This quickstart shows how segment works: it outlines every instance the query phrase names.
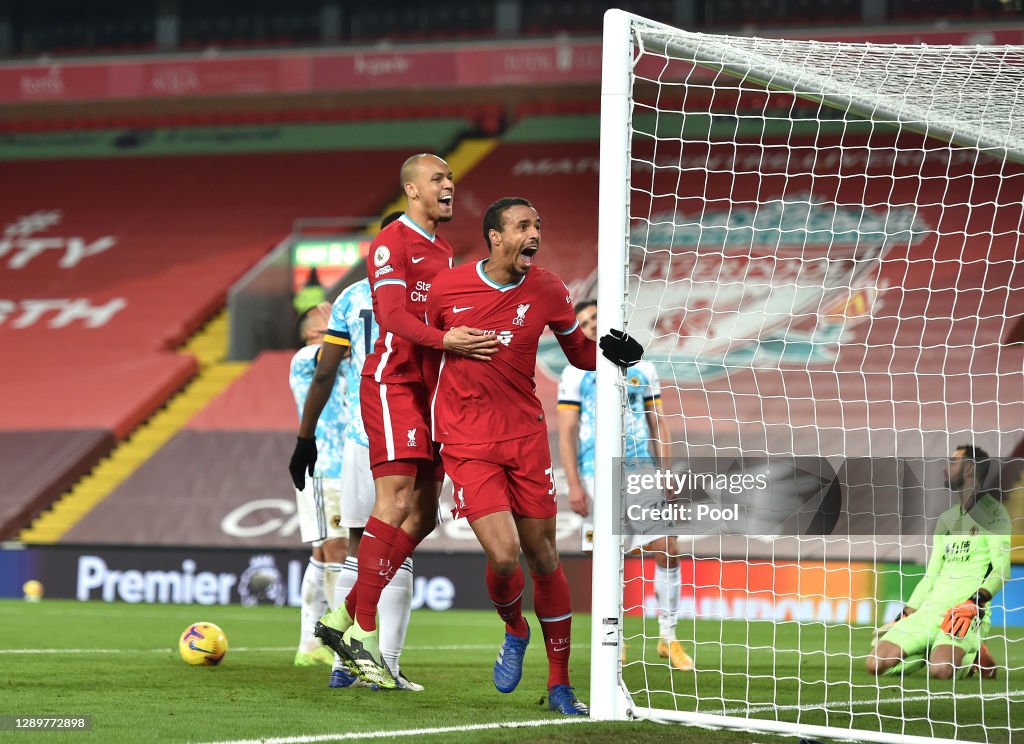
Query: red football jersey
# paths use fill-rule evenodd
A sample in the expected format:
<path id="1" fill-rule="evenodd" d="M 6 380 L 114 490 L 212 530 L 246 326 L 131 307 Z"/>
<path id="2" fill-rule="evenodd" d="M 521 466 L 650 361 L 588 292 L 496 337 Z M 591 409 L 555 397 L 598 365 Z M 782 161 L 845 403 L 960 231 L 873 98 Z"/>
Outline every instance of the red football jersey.
<path id="1" fill-rule="evenodd" d="M 535 372 L 539 338 L 547 326 L 559 334 L 570 334 L 578 327 L 570 295 L 562 281 L 554 274 L 536 266 L 516 284 L 498 286 L 485 275 L 481 261 L 443 272 L 435 278 L 428 300 L 428 323 L 443 330 L 459 326 L 469 326 L 495 333 L 500 343 L 497 353 L 488 361 L 477 361 L 450 354 L 444 355 L 432 401 L 432 416 L 435 441 L 454 444 L 497 442 L 529 435 L 547 428 L 541 403 L 536 397 Z"/>
<path id="2" fill-rule="evenodd" d="M 392 332 L 387 327 L 379 306 L 377 292 L 379 288 L 390 285 L 400 285 L 404 290 L 407 311 L 421 320 L 425 320 L 427 296 L 435 276 L 440 270 L 451 268 L 453 252 L 449 244 L 438 236 L 431 236 L 406 216 L 403 215 L 378 233 L 371 245 L 367 265 L 372 297 L 374 317 L 380 325 L 380 334 L 371 353 L 365 359 L 362 375 L 373 377 L 378 383 L 422 381 L 421 350 L 416 344 Z"/>

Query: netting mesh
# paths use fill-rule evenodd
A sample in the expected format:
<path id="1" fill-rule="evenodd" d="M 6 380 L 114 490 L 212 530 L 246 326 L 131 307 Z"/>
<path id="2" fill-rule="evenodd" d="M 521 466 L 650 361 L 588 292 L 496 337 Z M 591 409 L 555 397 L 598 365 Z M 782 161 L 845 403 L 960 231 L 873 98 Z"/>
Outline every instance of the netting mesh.
<path id="1" fill-rule="evenodd" d="M 638 34 L 641 56 L 651 71 L 646 77 L 675 85 L 676 80 L 665 80 L 666 73 L 675 76 L 674 65 L 696 61 L 706 69 L 719 70 L 745 81 L 800 94 L 841 110 L 854 110 L 877 121 L 900 121 L 903 125 L 966 144 L 1008 152 L 1019 159 L 1024 151 L 1024 128 L 1015 115 L 1019 113 L 1024 57 L 1023 48 L 934 45 L 882 45 L 716 36 L 674 31 L 668 33 L 661 27 L 648 27 Z M 645 76 L 645 69 L 638 69 L 638 77 Z"/>
<path id="2" fill-rule="evenodd" d="M 624 558 L 622 683 L 637 709 L 704 713 L 904 735 L 1005 742 L 1024 725 L 1012 708 L 1024 695 L 1024 571 L 1014 563 L 979 632 L 999 667 L 993 680 L 977 674 L 945 680 L 925 669 L 881 678 L 866 670 L 875 628 L 897 615 L 925 571 L 941 514 L 960 505 L 958 491 L 944 480 L 949 457 L 961 443 L 981 447 L 994 457 L 983 485 L 1006 509 L 1017 532 L 1024 514 L 1018 457 L 1024 437 L 1024 260 L 1020 251 L 1024 171 L 1022 48 L 887 46 L 706 36 L 637 23 L 632 69 L 626 318 L 629 332 L 641 341 L 661 380 L 663 421 L 672 435 L 673 470 L 756 467 L 737 458 L 819 458 L 829 463 L 843 489 L 840 513 L 825 517 L 827 535 L 798 534 L 791 519 L 716 526 L 709 534 L 677 536 L 678 560 L 633 554 Z M 665 609 L 657 591 L 658 564 L 678 563 L 681 589 L 675 634 L 695 662 L 696 672 L 676 669 L 666 651 Z M 764 466 L 769 485 L 744 494 L 702 493 L 718 505 L 785 496 L 807 505 L 823 483 Z M 925 657 L 947 642 L 932 634 Z"/>

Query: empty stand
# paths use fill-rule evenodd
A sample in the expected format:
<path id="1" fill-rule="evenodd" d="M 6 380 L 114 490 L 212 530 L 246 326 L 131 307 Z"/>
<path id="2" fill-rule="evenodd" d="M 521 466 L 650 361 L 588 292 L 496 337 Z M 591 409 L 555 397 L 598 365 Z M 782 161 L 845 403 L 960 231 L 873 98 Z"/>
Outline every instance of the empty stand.
<path id="1" fill-rule="evenodd" d="M 361 2 L 347 4 L 344 19 L 345 37 L 357 42 L 376 42 L 382 39 L 388 39 L 409 41 L 493 36 L 495 31 L 495 4 L 491 2 L 466 3 L 455 0 L 443 0 L 428 5 L 408 0 L 388 3 Z"/>
<path id="2" fill-rule="evenodd" d="M 898 429 L 903 421 L 960 431 L 996 429 L 1005 407 L 1020 405 L 1022 348 L 1001 346 L 1001 308 L 1019 306 L 1024 296 L 1024 278 L 1012 271 L 1015 242 L 999 238 L 988 248 L 989 235 L 1014 235 L 1021 218 L 1021 204 L 1009 196 L 1024 178 L 1020 166 L 991 161 L 968 186 L 971 195 L 944 193 L 943 179 L 928 177 L 945 168 L 939 155 L 917 179 L 844 179 L 841 187 L 822 172 L 788 180 L 786 188 L 832 195 L 819 198 L 856 201 L 877 189 L 882 203 L 892 189 L 906 189 L 906 201 L 917 204 L 917 217 L 929 228 L 912 248 L 887 252 L 879 277 L 880 286 L 870 323 L 858 324 L 844 341 L 836 368 L 795 375 L 783 369 L 733 373 L 730 379 L 735 404 L 750 407 L 731 410 L 726 418 L 799 422 L 815 406 L 820 421 L 828 399 L 837 399 L 836 385 L 843 386 L 843 400 L 864 400 L 864 406 L 833 410 L 834 420 L 853 430 L 883 421 Z M 501 196 L 525 196 L 536 205 L 542 217 L 544 238 L 537 264 L 555 271 L 580 295 L 589 288 L 596 261 L 597 222 L 598 124 L 595 116 L 525 117 L 509 130 L 499 146 L 457 185 L 457 218 L 444 229 L 462 260 L 479 260 L 487 255 L 478 227 L 486 206 Z M 645 215 L 644 191 L 665 195 L 651 207 L 654 213 L 687 212 L 684 195 L 698 203 L 716 193 L 749 193 L 753 204 L 769 185 L 746 173 L 749 183 L 730 170 L 702 174 L 707 158 L 732 158 L 727 146 L 701 145 L 699 135 L 686 142 L 690 179 L 680 187 L 677 167 L 665 167 L 652 184 L 652 173 L 633 173 L 633 210 Z M 681 402 L 665 401 L 668 409 L 683 405 L 689 433 L 724 419 L 713 410 L 717 384 L 709 378 L 706 387 Z M 989 405 L 968 406 L 960 396 L 970 394 L 966 387 L 922 384 L 918 368 L 941 371 L 947 381 L 965 374 L 993 391 Z M 677 166 L 681 156 L 666 139 L 659 144 L 658 162 Z M 793 98 L 771 94 L 760 103 L 769 110 L 794 105 Z M 905 338 L 920 338 L 921 350 L 905 344 L 894 351 L 891 342 L 898 328 Z M 965 227 L 974 249 L 947 238 L 937 239 L 934 231 L 954 235 Z M 901 401 L 900 406 L 872 405 L 882 385 L 888 386 L 881 399 Z M 807 152 L 827 146 L 827 135 L 803 143 Z M 962 254 L 988 257 L 961 265 L 957 259 Z M 550 357 L 555 371 L 564 363 L 556 348 Z M 843 144 L 854 149 L 858 143 L 848 135 Z M 786 391 L 766 399 L 764 390 Z M 664 333 L 687 332 L 673 326 Z M 685 318 L 681 308 L 672 318 Z"/>
<path id="3" fill-rule="evenodd" d="M 545 234 L 539 264 L 554 271 L 568 283 L 585 279 L 596 268 L 598 141 L 598 121 L 595 115 L 527 117 L 510 129 L 499 146 L 492 151 L 473 169 L 456 180 L 456 218 L 444 227 L 444 233 L 461 260 L 474 260 L 487 256 L 480 230 L 483 214 L 489 204 L 503 196 L 522 196 L 531 200 L 540 211 Z"/>
<path id="4" fill-rule="evenodd" d="M 881 20 L 920 24 L 946 20 L 988 21 L 1020 18 L 1024 10 L 1020 3 L 997 0 L 890 0 L 873 10 L 877 17 L 864 17 L 861 0 L 832 0 L 826 4 L 815 0 L 697 0 L 687 3 L 665 0 L 522 0 L 467 2 L 460 0 L 438 0 L 427 5 L 413 0 L 394 0 L 384 3 L 368 0 L 294 0 L 286 5 L 265 0 L 178 0 L 162 3 L 118 3 L 108 0 L 83 3 L 70 0 L 51 0 L 46 3 L 13 3 L 8 13 L 11 53 L 28 57 L 46 53 L 72 55 L 137 53 L 155 51 L 159 37 L 161 51 L 275 48 L 346 43 L 366 45 L 383 42 L 439 42 L 500 37 L 569 35 L 599 36 L 605 10 L 615 7 L 670 25 L 695 29 L 707 28 L 727 30 L 785 26 L 830 26 L 835 28 L 863 23 L 876 24 Z"/>
<path id="5" fill-rule="evenodd" d="M 339 108 L 307 107 L 288 107 L 248 110 L 243 109 L 211 110 L 146 114 L 78 114 L 74 116 L 55 116 L 0 119 L 0 133 L 33 133 L 53 131 L 75 131 L 101 129 L 136 130 L 222 126 L 247 126 L 313 123 L 338 123 L 360 121 L 398 121 L 458 118 L 470 123 L 477 132 L 488 136 L 498 134 L 505 122 L 505 107 L 500 104 L 470 101 L 466 103 L 418 105 L 396 103 L 374 106 Z M 564 107 L 555 107 L 552 112 L 569 113 L 569 107 L 585 105 L 596 113 L 596 104 L 567 102 Z"/>
<path id="6" fill-rule="evenodd" d="M 181 0 L 181 43 L 184 48 L 200 48 L 213 45 L 229 48 L 252 46 L 270 46 L 314 43 L 321 40 L 321 16 L 323 3 L 318 0 L 292 0 L 286 7 L 280 4 L 259 1 L 240 3 L 211 3 L 204 0 Z"/>
<path id="7" fill-rule="evenodd" d="M 409 147 L 380 148 L 382 129 L 376 128 L 375 146 L 361 149 L 357 134 L 366 130 L 338 128 L 329 136 L 299 136 L 299 140 L 327 150 L 302 152 L 143 156 L 5 161 L 6 179 L 0 189 L 0 217 L 6 246 L 0 254 L 0 341 L 6 350 L 0 362 L 0 433 L 20 432 L 33 440 L 46 431 L 55 443 L 50 447 L 4 448 L 0 465 L 0 492 L 12 501 L 0 510 L 0 527 L 9 530 L 36 512 L 191 379 L 197 369 L 194 356 L 175 350 L 224 304 L 228 287 L 289 232 L 297 216 L 372 214 L 396 193 L 395 174 Z M 425 127 L 394 127 L 395 142 L 414 142 L 419 149 L 442 149 L 459 126 Z M 55 461 L 51 449 L 69 450 Z M 17 457 L 18 468 L 8 467 L 7 457 Z"/>
<path id="8" fill-rule="evenodd" d="M 1016 246 L 997 243 L 988 263 L 965 265 L 942 261 L 943 250 L 959 256 L 963 247 L 929 239 L 886 256 L 879 281 L 888 288 L 876 300 L 872 322 L 856 325 L 843 345 L 834 369 L 795 373 L 783 368 L 738 372 L 730 379 L 733 389 L 750 393 L 735 399 L 745 408 L 730 415 L 798 424 L 815 399 L 820 420 L 826 399 L 837 399 L 836 386 L 843 386 L 843 400 L 863 400 L 865 404 L 835 411 L 836 420 L 853 429 L 882 417 L 933 424 L 940 419 L 953 430 L 1000 416 L 999 406 L 1019 405 L 1012 392 L 1020 387 L 1021 352 L 1001 350 L 998 337 L 970 352 L 972 338 L 983 338 L 1000 324 L 995 309 L 1024 292 L 1021 278 L 1006 272 Z M 64 541 L 84 543 L 109 539 L 111 519 L 132 505 L 156 513 L 173 494 L 190 508 L 172 530 L 161 530 L 149 524 L 119 532 L 118 541 L 165 544 L 282 544 L 288 541 L 291 490 L 284 467 L 292 444 L 297 417 L 285 382 L 289 352 L 265 353 L 238 379 L 63 537 Z M 538 264 L 559 274 L 580 298 L 592 289 L 597 237 L 598 118 L 592 113 L 525 117 L 513 125 L 497 146 L 481 140 L 472 157 L 457 163 L 456 218 L 442 228 L 462 262 L 486 257 L 479 226 L 485 208 L 496 199 L 508 195 L 526 196 L 539 208 L 544 224 L 544 241 Z M 932 191 L 940 180 L 922 179 L 899 187 L 913 189 L 924 221 L 966 220 L 1008 233 L 1020 220 L 1020 207 L 999 196 L 999 179 L 995 170 L 974 182 L 976 208 L 970 216 L 950 207 L 940 216 L 937 205 L 958 199 Z M 956 391 L 943 391 L 950 405 L 937 403 L 938 392 L 920 385 L 915 363 L 991 381 L 996 394 L 990 411 L 957 404 Z M 395 166 L 405 151 L 361 159 L 307 161 L 307 172 L 358 173 L 357 183 L 382 177 L 384 196 L 360 203 L 361 210 L 388 211 Z M 719 383 L 710 378 L 702 392 L 665 402 L 669 413 L 687 412 L 687 431 L 696 436 L 715 419 Z M 707 184 L 696 180 L 677 195 L 675 179 L 670 187 L 645 181 L 651 173 L 634 173 L 635 186 L 670 195 L 665 210 L 673 209 L 677 198 L 726 187 L 751 190 L 752 202 L 764 184 L 739 182 L 735 174 L 720 174 Z M 556 374 L 565 359 L 554 343 L 542 345 L 538 393 L 546 405 L 554 406 Z M 786 112 L 797 103 L 787 95 L 745 92 L 742 104 L 767 112 Z M 898 322 L 902 332 L 921 335 L 921 353 L 903 347 L 895 355 L 890 342 Z M 301 213 L 337 214 L 337 200 L 326 202 L 310 196 Z M 902 401 L 899 407 L 871 405 L 875 388 L 886 381 L 885 399 Z M 717 145 L 705 143 L 706 154 L 689 142 L 687 158 L 718 157 Z M 278 175 L 273 159 L 258 159 L 275 184 L 291 183 Z M 657 156 L 678 165 L 680 154 L 664 147 Z M 1023 177 L 1016 166 L 1001 173 L 1015 182 Z M 281 205 L 260 201 L 268 211 L 294 201 L 281 196 Z M 814 188 L 823 189 L 832 182 L 816 174 Z M 738 98 L 727 96 L 720 104 L 736 107 Z M 889 189 L 893 183 L 882 180 L 869 188 Z M 767 390 L 786 391 L 775 397 L 759 394 Z M 697 102 L 680 99 L 681 110 Z M 852 182 L 842 188 L 864 187 Z"/>
<path id="9" fill-rule="evenodd" d="M 48 430 L 42 428 L 34 429 L 0 431 L 0 471 L 3 475 L 3 486 L 0 490 L 0 540 L 10 539 L 16 536 L 21 526 L 55 499 L 93 466 L 96 462 L 115 442 L 110 431 L 102 429 L 77 429 L 68 427 Z"/>
<path id="10" fill-rule="evenodd" d="M 292 488 L 284 465 L 290 454 L 298 419 L 287 380 L 291 351 L 262 353 L 237 380 L 192 419 L 94 509 L 63 535 L 61 542 L 97 543 L 110 541 L 156 545 L 225 544 L 219 518 L 251 502 L 264 501 L 263 511 L 276 511 L 277 518 L 293 503 Z M 166 515 L 169 504 L 174 504 L 175 517 L 171 525 L 167 519 L 151 519 L 115 526 L 117 515 L 129 509 L 141 514 Z M 259 546 L 266 543 L 268 535 L 254 534 L 248 539 L 240 539 L 234 544 Z"/>

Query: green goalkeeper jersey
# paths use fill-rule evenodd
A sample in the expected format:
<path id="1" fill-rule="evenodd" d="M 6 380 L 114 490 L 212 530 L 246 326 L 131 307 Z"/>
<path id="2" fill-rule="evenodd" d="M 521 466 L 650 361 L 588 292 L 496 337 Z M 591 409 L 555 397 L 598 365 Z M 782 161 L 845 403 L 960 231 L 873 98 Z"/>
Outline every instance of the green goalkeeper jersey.
<path id="1" fill-rule="evenodd" d="M 941 513 L 934 535 L 932 550 L 925 574 L 907 602 L 908 606 L 919 611 L 943 611 L 970 598 L 980 589 L 984 589 L 994 598 L 1010 574 L 1011 524 L 1008 513 L 1000 501 L 985 492 L 966 513 L 959 504 Z"/>

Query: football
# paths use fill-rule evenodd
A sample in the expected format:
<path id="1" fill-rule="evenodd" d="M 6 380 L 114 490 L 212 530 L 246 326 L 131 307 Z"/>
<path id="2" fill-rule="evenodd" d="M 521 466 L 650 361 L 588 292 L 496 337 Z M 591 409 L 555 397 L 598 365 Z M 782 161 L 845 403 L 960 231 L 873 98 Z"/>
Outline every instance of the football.
<path id="1" fill-rule="evenodd" d="M 24 599 L 30 602 L 39 602 L 44 593 L 44 588 L 41 582 L 33 579 L 25 582 L 22 588 Z"/>
<path id="2" fill-rule="evenodd" d="M 222 629 L 214 623 L 206 622 L 197 622 L 185 629 L 181 635 L 179 642 L 179 651 L 182 658 L 187 664 L 195 665 L 216 666 L 222 661 L 228 650 L 228 641 Z"/>

